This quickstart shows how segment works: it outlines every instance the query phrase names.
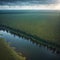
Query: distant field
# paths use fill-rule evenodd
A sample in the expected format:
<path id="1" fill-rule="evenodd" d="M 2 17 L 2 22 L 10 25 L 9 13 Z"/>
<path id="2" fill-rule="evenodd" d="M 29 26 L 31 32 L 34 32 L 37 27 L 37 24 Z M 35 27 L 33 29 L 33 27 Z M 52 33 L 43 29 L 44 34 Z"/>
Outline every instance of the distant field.
<path id="1" fill-rule="evenodd" d="M 12 14 L 0 14 L 0 24 L 8 25 L 9 26 L 13 28 L 19 29 L 33 35 L 36 35 L 41 38 L 49 41 L 52 42 L 59 44 L 60 44 L 60 12 L 50 12 L 44 13 L 38 12 L 40 13 L 26 13 L 16 14 L 10 13 Z"/>
<path id="2" fill-rule="evenodd" d="M 0 60 L 25 60 L 25 57 L 20 56 L 8 46 L 8 45 L 1 37 L 0 39 Z"/>

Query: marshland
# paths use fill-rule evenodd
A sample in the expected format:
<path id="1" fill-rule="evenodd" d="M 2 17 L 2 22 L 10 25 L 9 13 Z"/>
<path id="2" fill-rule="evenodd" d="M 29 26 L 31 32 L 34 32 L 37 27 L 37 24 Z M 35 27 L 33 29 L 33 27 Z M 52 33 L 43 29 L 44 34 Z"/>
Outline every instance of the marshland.
<path id="1" fill-rule="evenodd" d="M 4 38 L 3 39 L 7 44 L 8 42 L 9 48 L 11 48 L 14 52 L 15 50 L 14 54 L 13 54 L 14 56 L 15 52 L 20 56 L 20 55 L 24 56 L 21 58 L 28 60 L 40 60 L 40 59 L 44 60 L 47 59 L 45 60 L 51 59 L 58 60 L 60 59 L 59 55 L 60 57 L 60 11 L 47 11 L 49 10 L 45 11 L 40 11 L 42 10 L 37 11 L 33 10 L 35 11 L 31 10 L 0 10 L 0 38 Z M 48 55 L 48 59 L 47 57 Z M 8 51 L 8 48 L 7 49 Z"/>

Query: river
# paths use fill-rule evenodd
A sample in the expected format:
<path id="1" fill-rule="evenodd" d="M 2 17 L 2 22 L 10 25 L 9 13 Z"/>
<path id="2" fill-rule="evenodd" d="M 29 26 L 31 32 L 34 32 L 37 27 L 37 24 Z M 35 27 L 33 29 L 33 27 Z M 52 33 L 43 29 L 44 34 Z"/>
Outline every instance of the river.
<path id="1" fill-rule="evenodd" d="M 60 54 L 57 54 L 56 51 L 54 51 L 46 46 L 41 45 L 39 44 L 35 44 L 37 43 L 33 42 L 29 39 L 23 38 L 25 37 L 18 36 L 12 33 L 11 34 L 9 30 L 8 32 L 5 30 L 0 30 L 0 37 L 4 38 L 7 43 L 9 43 L 10 46 L 15 48 L 14 49 L 14 50 L 19 53 L 21 52 L 21 53 L 27 57 L 27 60 L 60 60 Z"/>

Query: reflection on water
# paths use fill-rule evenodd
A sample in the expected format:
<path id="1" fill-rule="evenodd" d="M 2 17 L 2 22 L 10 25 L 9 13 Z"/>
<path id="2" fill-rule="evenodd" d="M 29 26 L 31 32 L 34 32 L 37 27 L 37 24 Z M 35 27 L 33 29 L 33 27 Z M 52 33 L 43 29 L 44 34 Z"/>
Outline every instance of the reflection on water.
<path id="1" fill-rule="evenodd" d="M 45 45 L 43 45 L 36 43 L 35 42 L 30 40 L 29 38 L 27 39 L 22 36 L 23 37 L 10 33 L 9 31 L 3 30 L 5 31 L 1 30 L 0 31 L 0 35 L 1 33 L 0 37 L 6 38 L 5 39 L 5 41 L 9 43 L 11 47 L 15 47 L 14 48 L 17 52 L 21 52 L 22 53 L 26 56 L 28 60 L 60 60 L 60 54 L 55 54 L 58 53 L 60 52 L 55 50 L 57 49 L 50 47 L 49 47 Z"/>

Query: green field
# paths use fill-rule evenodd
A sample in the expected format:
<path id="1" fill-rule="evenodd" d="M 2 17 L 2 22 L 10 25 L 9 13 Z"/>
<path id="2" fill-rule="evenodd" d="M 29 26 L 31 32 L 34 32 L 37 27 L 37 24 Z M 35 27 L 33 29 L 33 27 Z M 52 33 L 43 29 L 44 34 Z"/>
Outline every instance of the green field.
<path id="1" fill-rule="evenodd" d="M 21 30 L 27 33 L 38 36 L 39 37 L 46 40 L 60 45 L 60 12 L 54 12 L 42 13 L 38 12 L 40 13 L 33 13 L 29 14 L 31 13 L 19 14 L 0 14 L 0 24 L 8 25 L 9 26 L 16 29 Z"/>
<path id="2" fill-rule="evenodd" d="M 0 38 L 0 60 L 26 60 L 26 58 L 22 56 L 20 56 L 12 49 L 11 48 L 4 40 L 5 39 Z"/>

